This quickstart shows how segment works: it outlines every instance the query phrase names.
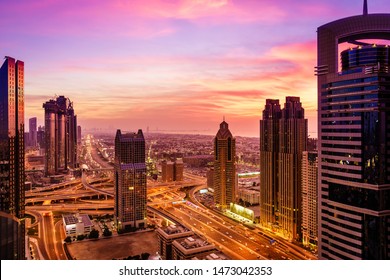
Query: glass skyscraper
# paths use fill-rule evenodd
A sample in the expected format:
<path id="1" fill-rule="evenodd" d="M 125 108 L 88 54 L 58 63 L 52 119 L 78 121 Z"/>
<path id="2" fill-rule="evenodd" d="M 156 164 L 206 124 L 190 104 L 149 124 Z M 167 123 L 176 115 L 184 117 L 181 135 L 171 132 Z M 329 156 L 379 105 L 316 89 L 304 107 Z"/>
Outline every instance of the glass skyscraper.
<path id="1" fill-rule="evenodd" d="M 43 108 L 45 109 L 45 158 L 45 175 L 55 175 L 61 171 L 65 171 L 69 168 L 77 168 L 77 117 L 74 112 L 73 103 L 70 99 L 63 96 L 60 96 L 54 99 L 48 101 L 43 104 Z"/>
<path id="2" fill-rule="evenodd" d="M 146 184 L 145 140 L 141 129 L 136 133 L 130 133 L 122 134 L 121 130 L 117 130 L 115 141 L 115 150 L 114 179 L 115 183 L 114 212 L 117 226 L 119 229 L 127 231 L 136 228 L 144 228 L 146 225 L 146 205 L 147 201 Z"/>
<path id="3" fill-rule="evenodd" d="M 214 196 L 215 204 L 222 209 L 230 208 L 230 203 L 236 203 L 236 170 L 235 162 L 236 158 L 235 147 L 235 139 L 230 131 L 227 123 L 224 120 L 220 125 L 220 127 L 214 139 Z"/>
<path id="4" fill-rule="evenodd" d="M 10 57 L 5 57 L 5 60 L 0 69 L 0 235 L 0 244 L 1 259 L 25 259 L 25 227 L 24 222 L 25 208 L 24 204 L 25 200 L 24 186 L 25 182 L 24 157 L 24 62 L 16 60 Z"/>
<path id="5" fill-rule="evenodd" d="M 390 14 L 367 14 L 366 6 L 362 15 L 345 18 L 324 25 L 318 28 L 318 62 L 315 73 L 318 77 L 318 173 L 318 187 L 319 220 L 318 237 L 320 259 L 390 259 L 390 75 L 389 71 L 390 49 L 386 43 L 390 38 Z"/>
<path id="6" fill-rule="evenodd" d="M 301 182 L 302 152 L 307 150 L 307 119 L 304 118 L 304 110 L 299 97 L 286 97 L 286 101 L 282 110 L 280 107 L 279 100 L 267 99 L 265 107 L 263 111 L 263 118 L 260 122 L 260 222 L 262 226 L 277 232 L 289 240 L 299 240 L 301 237 L 301 209 L 302 197 Z"/>

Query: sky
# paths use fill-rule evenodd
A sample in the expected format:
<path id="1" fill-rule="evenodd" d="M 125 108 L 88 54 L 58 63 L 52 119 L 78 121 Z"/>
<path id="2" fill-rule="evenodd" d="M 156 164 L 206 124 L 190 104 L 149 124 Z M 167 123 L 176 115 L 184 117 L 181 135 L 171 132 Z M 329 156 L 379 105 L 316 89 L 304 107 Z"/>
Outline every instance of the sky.
<path id="1" fill-rule="evenodd" d="M 84 129 L 119 129 L 130 131 L 144 130 L 204 134 L 216 134 L 224 117 L 233 135 L 259 137 L 259 124 L 266 99 L 279 99 L 282 105 L 286 96 L 299 96 L 305 109 L 305 115 L 309 122 L 309 136 L 317 136 L 317 97 L 314 70 L 316 63 L 316 31 L 319 26 L 341 18 L 362 14 L 364 0 L 299 0 L 69 0 L 0 0 L 0 55 L 13 57 L 25 62 L 25 119 L 36 116 L 40 125 L 44 123 L 43 103 L 59 95 L 64 95 L 72 101 L 79 124 Z M 389 0 L 368 0 L 368 13 L 390 13 Z"/>

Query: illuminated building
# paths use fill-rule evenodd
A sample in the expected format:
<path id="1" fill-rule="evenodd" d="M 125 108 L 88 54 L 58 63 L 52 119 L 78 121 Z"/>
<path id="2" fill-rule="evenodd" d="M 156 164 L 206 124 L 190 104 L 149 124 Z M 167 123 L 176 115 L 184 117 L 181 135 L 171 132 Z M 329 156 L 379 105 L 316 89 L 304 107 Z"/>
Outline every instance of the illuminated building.
<path id="1" fill-rule="evenodd" d="M 207 252 L 211 253 L 216 249 L 215 246 L 211 244 L 207 241 L 197 235 L 193 235 L 188 237 L 184 237 L 176 240 L 172 242 L 172 260 L 189 260 Z"/>
<path id="2" fill-rule="evenodd" d="M 182 181 L 183 179 L 183 169 L 184 171 L 183 163 L 182 159 L 177 159 L 175 162 L 163 160 L 161 163 L 162 169 L 162 180 L 163 182 Z"/>
<path id="3" fill-rule="evenodd" d="M 146 204 L 147 200 L 146 189 L 146 174 L 145 151 L 145 140 L 141 129 L 136 133 L 130 133 L 122 134 L 121 130 L 117 130 L 115 141 L 115 162 L 114 166 L 115 174 L 115 195 L 114 212 L 115 218 L 118 228 L 126 231 L 136 228 L 144 228 L 146 225 Z"/>
<path id="4" fill-rule="evenodd" d="M 236 179 L 235 181 L 236 172 L 235 159 L 236 161 L 235 146 L 235 139 L 229 129 L 227 124 L 224 120 L 220 125 L 220 128 L 214 139 L 214 200 L 216 205 L 223 209 L 225 209 L 230 206 L 230 203 L 236 203 Z"/>
<path id="5" fill-rule="evenodd" d="M 92 231 L 93 227 L 93 224 L 87 214 L 78 214 L 74 215 L 63 215 L 62 217 L 64 229 L 66 236 L 72 236 L 76 237 L 80 235 L 83 235 L 88 234 Z"/>
<path id="6" fill-rule="evenodd" d="M 77 117 L 74 113 L 73 104 L 70 99 L 63 96 L 59 96 L 54 100 L 50 100 L 43 104 L 45 111 L 45 172 L 46 176 L 57 174 L 62 171 L 67 171 L 68 168 L 77 168 Z"/>
<path id="7" fill-rule="evenodd" d="M 316 68 L 318 79 L 318 189 L 319 219 L 318 239 L 319 259 L 390 259 L 390 98 L 389 47 L 383 40 L 390 40 L 390 14 L 368 14 L 366 0 L 363 14 L 337 20 L 319 27 L 317 31 L 318 39 L 318 60 Z"/>
<path id="8" fill-rule="evenodd" d="M 35 147 L 37 146 L 37 118 L 35 117 L 29 119 L 29 142 L 30 146 Z"/>
<path id="9" fill-rule="evenodd" d="M 318 169 L 317 152 L 312 152 L 304 151 L 302 159 L 302 241 L 303 245 L 316 249 L 317 245 L 318 220 L 317 217 L 318 212 L 317 209 L 317 197 L 318 193 L 317 191 Z"/>
<path id="10" fill-rule="evenodd" d="M 188 237 L 194 235 L 194 233 L 188 229 L 181 225 L 170 225 L 170 226 L 162 228 L 160 228 L 156 230 L 159 242 L 159 253 L 162 259 L 167 260 L 172 260 L 172 244 L 174 240 L 180 239 L 184 237 Z"/>
<path id="11" fill-rule="evenodd" d="M 286 101 L 282 110 L 278 100 L 267 99 L 265 107 L 263 111 L 263 118 L 260 123 L 260 222 L 263 226 L 278 232 L 287 239 L 291 240 L 300 238 L 301 232 L 301 168 L 302 152 L 306 150 L 307 146 L 307 119 L 304 119 L 304 112 L 299 97 L 286 97 Z"/>
<path id="12" fill-rule="evenodd" d="M 0 243 L 1 259 L 25 259 L 25 227 L 24 223 L 25 211 L 25 195 L 24 142 L 24 61 L 17 61 L 10 57 L 5 57 L 5 60 L 0 69 L 0 230 L 1 234 Z"/>

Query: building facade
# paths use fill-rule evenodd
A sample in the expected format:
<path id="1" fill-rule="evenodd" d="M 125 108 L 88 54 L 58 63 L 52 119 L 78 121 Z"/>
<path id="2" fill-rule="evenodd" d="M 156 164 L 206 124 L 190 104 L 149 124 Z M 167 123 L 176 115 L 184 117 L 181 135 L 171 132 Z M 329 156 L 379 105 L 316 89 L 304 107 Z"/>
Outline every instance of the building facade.
<path id="1" fill-rule="evenodd" d="M 318 235 L 320 259 L 390 259 L 390 99 L 389 46 L 380 42 L 390 39 L 390 14 L 367 14 L 367 9 L 363 9 L 365 14 L 337 20 L 319 27 L 317 31 L 318 39 L 318 59 L 316 69 L 318 80 L 318 186 L 319 222 Z"/>
<path id="2" fill-rule="evenodd" d="M 45 128 L 44 132 L 45 142 L 45 176 L 54 175 L 66 171 L 70 168 L 77 168 L 77 117 L 74 112 L 73 104 L 68 97 L 60 96 L 55 99 L 50 100 L 43 104 L 43 107 L 45 111 Z"/>
<path id="3" fill-rule="evenodd" d="M 78 214 L 74 215 L 63 215 L 62 217 L 64 230 L 67 237 L 69 236 L 72 237 L 76 237 L 80 235 L 87 235 L 92 231 L 94 227 L 92 222 L 87 214 Z"/>
<path id="4" fill-rule="evenodd" d="M 214 185 L 214 198 L 216 206 L 222 209 L 226 209 L 230 207 L 230 203 L 235 203 L 237 194 L 235 176 L 236 178 L 236 167 L 235 163 L 236 159 L 235 144 L 235 139 L 229 129 L 227 124 L 224 120 L 220 125 L 220 128 L 214 139 L 214 177 L 213 181 Z"/>
<path id="5" fill-rule="evenodd" d="M 35 117 L 29 119 L 29 142 L 30 146 L 35 147 L 37 146 L 37 118 Z"/>
<path id="6" fill-rule="evenodd" d="M 25 228 L 24 224 L 25 208 L 25 188 L 24 143 L 24 62 L 16 60 L 10 57 L 5 57 L 5 60 L 0 69 L 0 206 L 1 218 L 0 222 L 1 234 L 1 257 L 5 259 L 25 259 Z"/>
<path id="7" fill-rule="evenodd" d="M 146 204 L 147 200 L 146 189 L 146 174 L 145 151 L 145 140 L 141 129 L 136 133 L 130 133 L 122 134 L 121 130 L 117 130 L 115 141 L 115 157 L 114 172 L 115 192 L 114 213 L 117 227 L 126 231 L 135 228 L 142 228 L 146 227 Z"/>
<path id="8" fill-rule="evenodd" d="M 182 159 L 176 159 L 174 162 L 170 161 L 163 160 L 161 163 L 162 171 L 162 181 L 165 182 L 179 181 L 183 181 L 183 175 L 184 167 Z"/>
<path id="9" fill-rule="evenodd" d="M 318 194 L 317 190 L 318 172 L 318 162 L 317 158 L 318 156 L 317 152 L 312 152 L 304 151 L 302 159 L 302 241 L 303 245 L 309 247 L 315 251 L 317 247 L 318 225 L 318 221 L 317 217 L 318 213 L 317 208 L 317 198 Z"/>
<path id="10" fill-rule="evenodd" d="M 304 110 L 300 101 L 299 97 L 286 97 L 286 101 L 282 110 L 278 100 L 267 99 L 263 114 L 263 118 L 260 123 L 260 222 L 263 226 L 271 229 L 283 235 L 286 239 L 293 240 L 298 240 L 301 236 L 301 170 L 302 152 L 307 149 L 307 119 L 304 118 Z"/>

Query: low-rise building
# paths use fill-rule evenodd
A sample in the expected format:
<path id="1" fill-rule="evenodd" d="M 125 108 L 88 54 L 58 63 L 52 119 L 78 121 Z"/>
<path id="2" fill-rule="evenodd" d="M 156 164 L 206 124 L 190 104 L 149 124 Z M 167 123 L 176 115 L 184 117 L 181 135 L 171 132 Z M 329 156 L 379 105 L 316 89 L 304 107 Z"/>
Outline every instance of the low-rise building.
<path id="1" fill-rule="evenodd" d="M 93 227 L 93 224 L 89 218 L 90 217 L 86 214 L 78 214 L 74 215 L 63 215 L 63 223 L 66 236 L 75 236 L 88 234 L 92 231 Z"/>
<path id="2" fill-rule="evenodd" d="M 157 229 L 157 234 L 159 242 L 159 253 L 162 259 L 167 260 L 172 260 L 172 244 L 174 240 L 180 239 L 184 237 L 192 236 L 194 233 L 185 227 L 181 225 L 170 225 L 170 226 L 162 228 Z"/>
<path id="3" fill-rule="evenodd" d="M 180 239 L 173 241 L 172 246 L 172 254 L 173 260 L 190 260 L 206 252 L 210 252 L 215 250 L 215 246 L 211 244 L 207 241 L 196 235 L 191 236 Z"/>

